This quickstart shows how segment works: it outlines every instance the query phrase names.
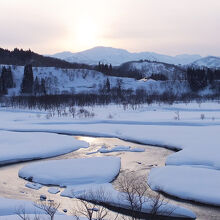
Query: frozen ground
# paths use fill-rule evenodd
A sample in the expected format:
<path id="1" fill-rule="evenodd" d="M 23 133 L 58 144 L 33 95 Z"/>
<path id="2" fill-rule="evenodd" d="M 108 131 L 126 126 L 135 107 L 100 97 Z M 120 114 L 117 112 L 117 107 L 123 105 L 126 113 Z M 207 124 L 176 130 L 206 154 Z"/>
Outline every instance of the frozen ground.
<path id="1" fill-rule="evenodd" d="M 112 181 L 118 174 L 120 170 L 120 158 L 116 157 L 93 157 L 89 158 L 72 159 L 60 160 L 53 160 L 33 163 L 22 168 L 19 172 L 19 176 L 26 179 L 31 178 L 35 182 L 43 184 L 57 185 L 61 186 L 76 185 L 94 183 L 107 183 Z"/>
<path id="2" fill-rule="evenodd" d="M 206 103 L 176 104 L 172 106 L 166 105 L 161 106 L 157 105 L 145 106 L 135 109 L 127 108 L 127 106 L 118 107 L 113 105 L 106 107 L 96 107 L 86 108 L 91 112 L 95 112 L 95 118 L 83 118 L 76 115 L 76 118 L 66 117 L 47 117 L 47 113 L 34 112 L 9 109 L 1 109 L 0 114 L 0 118 L 1 122 L 0 129 L 4 130 L 17 131 L 53 132 L 80 135 L 95 136 L 116 137 L 137 142 L 168 147 L 172 149 L 179 149 L 180 151 L 171 155 L 167 158 L 166 164 L 175 169 L 175 173 L 180 173 L 186 164 L 192 174 L 196 168 L 203 168 L 203 172 L 197 172 L 197 179 L 209 178 L 210 181 L 206 181 L 202 186 L 198 183 L 198 194 L 195 194 L 193 200 L 212 204 L 216 204 L 216 196 L 213 192 L 208 198 L 202 191 L 208 191 L 213 186 L 212 183 L 219 181 L 220 157 L 220 138 L 218 132 L 220 129 L 220 104 L 216 102 L 211 103 Z M 162 191 L 169 186 L 176 177 L 173 173 L 167 172 L 162 176 L 172 181 L 164 181 L 164 186 L 158 173 L 153 170 L 153 174 L 151 180 L 154 185 L 159 185 Z M 169 194 L 178 194 L 179 197 L 183 198 L 181 190 L 186 182 L 180 181 L 174 190 L 169 190 Z M 193 195 L 193 183 L 189 182 L 188 193 Z M 216 175 L 210 175 L 210 171 L 215 171 Z M 10 136 L 5 137 L 10 141 Z M 184 198 L 188 200 L 193 198 Z M 18 134 L 26 134 L 18 132 Z"/>

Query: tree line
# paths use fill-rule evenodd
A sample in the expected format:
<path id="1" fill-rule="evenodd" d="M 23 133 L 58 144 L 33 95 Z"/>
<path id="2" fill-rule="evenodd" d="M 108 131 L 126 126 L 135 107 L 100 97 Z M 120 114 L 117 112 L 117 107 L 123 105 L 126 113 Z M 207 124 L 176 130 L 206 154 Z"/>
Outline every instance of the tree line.
<path id="1" fill-rule="evenodd" d="M 122 77 L 133 78 L 138 80 L 143 78 L 145 76 L 139 71 L 135 70 L 131 70 L 128 66 L 127 64 L 123 64 L 119 66 L 113 66 L 110 64 L 106 64 L 99 62 L 100 63 L 92 68 L 95 70 L 101 72 L 106 75 L 109 76 Z"/>
<path id="2" fill-rule="evenodd" d="M 78 69 L 91 68 L 89 65 L 76 63 L 70 63 L 66 61 L 51 57 L 49 57 L 37 54 L 30 50 L 26 50 L 15 48 L 15 49 L 11 51 L 6 49 L 0 48 L 0 64 L 7 65 L 13 65 L 24 66 L 28 64 L 30 64 L 35 67 L 54 67 L 61 68 Z"/>
<path id="3" fill-rule="evenodd" d="M 202 68 L 193 68 L 189 67 L 191 68 L 187 68 L 187 80 L 192 91 L 196 92 L 203 89 L 209 85 L 213 87 L 219 87 L 219 83 L 218 82 L 220 79 L 220 69 L 216 69 Z"/>
<path id="4" fill-rule="evenodd" d="M 12 72 L 10 67 L 4 67 L 4 65 L 1 72 L 0 81 L 0 95 L 6 95 L 8 93 L 8 89 L 11 88 L 13 88 L 15 85 L 13 79 Z"/>

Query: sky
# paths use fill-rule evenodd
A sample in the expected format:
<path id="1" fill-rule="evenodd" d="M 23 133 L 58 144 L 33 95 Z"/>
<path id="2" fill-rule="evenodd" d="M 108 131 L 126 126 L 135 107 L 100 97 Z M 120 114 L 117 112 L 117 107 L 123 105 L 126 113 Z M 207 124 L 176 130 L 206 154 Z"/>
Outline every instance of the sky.
<path id="1" fill-rule="evenodd" d="M 126 49 L 131 52 L 137 52 L 146 51 L 174 55 L 187 53 L 190 54 L 211 55 L 220 56 L 220 0 L 0 0 L 0 7 L 1 11 L 0 16 L 0 47 L 11 49 L 16 48 L 30 49 L 41 54 L 52 54 L 57 52 L 66 51 L 76 52 L 88 49 L 97 46 L 108 46 Z"/>

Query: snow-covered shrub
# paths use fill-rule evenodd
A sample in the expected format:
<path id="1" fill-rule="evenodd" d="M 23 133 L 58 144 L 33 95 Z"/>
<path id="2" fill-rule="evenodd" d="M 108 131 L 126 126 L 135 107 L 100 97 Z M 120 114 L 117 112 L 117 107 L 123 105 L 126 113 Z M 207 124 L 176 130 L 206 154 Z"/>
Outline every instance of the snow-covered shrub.
<path id="1" fill-rule="evenodd" d="M 82 108 L 80 109 L 79 109 L 77 113 L 78 117 L 83 118 L 92 118 L 96 115 L 92 112 L 89 112 L 89 111 L 83 108 Z"/>

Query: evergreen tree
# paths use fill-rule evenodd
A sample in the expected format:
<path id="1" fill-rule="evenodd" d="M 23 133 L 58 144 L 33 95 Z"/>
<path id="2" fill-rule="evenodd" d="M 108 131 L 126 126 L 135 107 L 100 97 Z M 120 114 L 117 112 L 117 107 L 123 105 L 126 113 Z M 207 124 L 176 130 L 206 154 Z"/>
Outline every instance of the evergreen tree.
<path id="1" fill-rule="evenodd" d="M 3 95 L 3 83 L 1 77 L 0 78 L 0 95 Z"/>
<path id="2" fill-rule="evenodd" d="M 105 86 L 106 87 L 106 91 L 109 93 L 111 89 L 110 84 L 110 82 L 108 78 L 107 78 Z"/>
<path id="3" fill-rule="evenodd" d="M 34 81 L 34 84 L 33 89 L 34 95 L 38 95 L 40 92 L 40 86 L 39 81 L 37 76 Z"/>
<path id="4" fill-rule="evenodd" d="M 214 80 L 214 74 L 212 70 L 211 69 L 207 69 L 207 79 L 210 85 L 211 84 L 212 84 Z"/>
<path id="5" fill-rule="evenodd" d="M 2 82 L 4 83 L 4 87 L 7 89 L 8 88 L 13 88 L 14 86 L 13 78 L 11 69 L 9 66 L 8 68 L 4 67 L 2 69 L 1 79 L 2 77 Z"/>
<path id="6" fill-rule="evenodd" d="M 42 77 L 40 87 L 40 94 L 42 95 L 46 95 L 46 90 L 45 81 Z"/>
<path id="7" fill-rule="evenodd" d="M 6 95 L 8 92 L 6 86 L 5 88 L 5 83 L 3 78 L 1 76 L 0 78 L 0 94 L 2 95 Z"/>
<path id="8" fill-rule="evenodd" d="M 111 63 L 109 66 L 109 73 L 112 74 L 113 69 Z"/>
<path id="9" fill-rule="evenodd" d="M 21 86 L 21 93 L 24 94 L 32 94 L 33 92 L 33 86 L 34 82 L 33 75 L 32 65 L 26 65 L 24 68 L 24 74 Z"/>

